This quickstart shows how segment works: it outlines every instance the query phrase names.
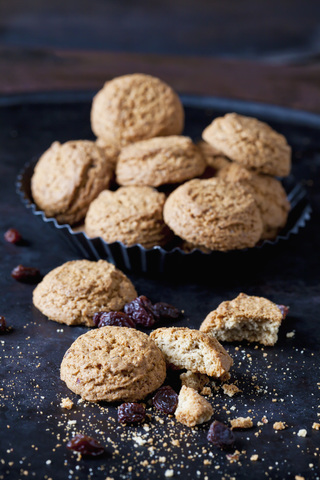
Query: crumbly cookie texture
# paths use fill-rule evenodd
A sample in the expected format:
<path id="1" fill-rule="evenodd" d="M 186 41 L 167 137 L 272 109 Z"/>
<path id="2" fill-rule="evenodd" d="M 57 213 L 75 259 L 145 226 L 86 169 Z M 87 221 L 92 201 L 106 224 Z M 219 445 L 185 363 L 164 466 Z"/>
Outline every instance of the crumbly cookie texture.
<path id="1" fill-rule="evenodd" d="M 120 151 L 120 147 L 115 144 L 109 141 L 109 142 L 101 138 L 97 138 L 96 140 L 96 144 L 103 152 L 105 156 L 108 160 L 112 166 L 114 168 L 115 168 L 118 158 Z"/>
<path id="2" fill-rule="evenodd" d="M 257 174 L 236 163 L 232 163 L 220 169 L 217 173 L 218 177 L 232 183 L 239 182 L 244 185 L 251 187 L 252 194 L 256 201 L 261 215 L 263 226 L 263 230 L 261 236 L 262 239 L 271 239 L 275 237 L 280 229 L 284 227 L 286 223 L 290 209 L 290 204 L 287 197 L 286 192 L 279 180 L 271 176 Z"/>
<path id="3" fill-rule="evenodd" d="M 91 115 L 91 127 L 97 137 L 120 146 L 157 136 L 178 135 L 184 130 L 184 109 L 178 96 L 171 87 L 158 78 L 144 74 L 136 73 L 117 77 L 105 83 L 104 87 L 96 94 L 92 102 Z"/>
<path id="4" fill-rule="evenodd" d="M 253 247 L 261 237 L 262 229 L 262 219 L 256 201 L 248 188 L 238 183 L 232 184 L 220 178 L 212 178 L 208 179 L 193 179 L 176 188 L 168 197 L 164 206 L 164 220 L 175 233 L 184 240 L 193 244 L 206 247 L 211 250 L 219 250 L 223 251 Z"/>
<path id="5" fill-rule="evenodd" d="M 267 346 L 271 346 L 275 344 L 278 338 L 278 331 L 282 321 L 283 315 L 280 309 L 276 304 L 265 298 L 254 296 L 249 296 L 241 292 L 236 298 L 230 301 L 225 301 L 220 304 L 217 309 L 209 313 L 201 325 L 199 330 L 220 341 L 225 341 L 229 342 L 246 340 L 250 342 L 258 342 Z"/>
<path id="6" fill-rule="evenodd" d="M 179 393 L 178 404 L 175 414 L 176 419 L 181 423 L 189 427 L 204 423 L 210 420 L 213 414 L 213 409 L 210 403 L 194 389 L 183 385 Z"/>
<path id="7" fill-rule="evenodd" d="M 137 330 L 123 327 L 108 326 L 92 330 L 77 338 L 67 351 L 62 360 L 60 374 L 62 379 L 71 391 L 79 395 L 84 399 L 93 402 L 104 400 L 109 402 L 118 401 L 136 401 L 144 399 L 147 395 L 161 386 L 166 376 L 166 365 L 162 353 L 149 336 Z"/>
<path id="8" fill-rule="evenodd" d="M 260 173 L 283 177 L 289 175 L 291 168 L 291 149 L 284 136 L 278 133 L 267 124 L 255 118 L 241 115 L 234 113 L 229 113 L 222 117 L 215 118 L 211 124 L 202 132 L 202 138 L 215 148 L 223 152 L 228 158 Z"/>
<path id="9" fill-rule="evenodd" d="M 155 342 L 163 353 L 168 364 L 171 364 L 178 368 L 185 369 L 195 373 L 200 373 L 205 374 L 211 377 L 223 378 L 233 364 L 232 358 L 218 341 L 202 332 L 184 327 L 162 327 L 151 332 L 150 336 Z"/>
<path id="10" fill-rule="evenodd" d="M 210 380 L 208 376 L 204 374 L 196 373 L 190 372 L 192 371 L 188 371 L 181 374 L 180 375 L 180 379 L 183 385 L 187 387 L 192 388 L 198 392 L 202 392 L 203 388 L 208 384 L 210 383 Z"/>
<path id="11" fill-rule="evenodd" d="M 230 164 L 230 160 L 220 151 L 215 148 L 207 142 L 201 139 L 197 144 L 197 145 L 201 152 L 206 162 L 207 166 L 211 168 L 213 174 L 220 170 L 222 168 Z"/>
<path id="12" fill-rule="evenodd" d="M 172 135 L 164 137 L 157 137 L 141 141 L 125 147 L 121 150 L 116 168 L 116 179 L 118 184 L 123 185 L 147 185 L 157 187 L 162 185 L 180 183 L 203 174 L 206 167 L 206 163 L 200 151 L 190 138 L 182 135 Z"/>
<path id="13" fill-rule="evenodd" d="M 51 320 L 70 325 L 80 325 L 93 326 L 93 315 L 99 311 L 114 311 L 121 310 L 126 303 L 136 298 L 137 293 L 132 283 L 127 276 L 113 265 L 104 260 L 95 261 L 81 260 L 76 260 L 67 262 L 48 273 L 33 291 L 33 303 L 39 310 Z"/>
<path id="14" fill-rule="evenodd" d="M 91 203 L 85 219 L 85 230 L 88 236 L 93 237 L 101 236 L 106 242 L 111 243 L 115 241 L 120 241 L 129 246 L 139 243 L 146 248 L 150 248 L 156 245 L 165 245 L 173 235 L 169 228 L 164 222 L 163 217 L 163 208 L 166 198 L 164 193 L 158 192 L 155 188 L 144 186 L 129 186 L 127 187 L 121 187 L 115 191 L 105 190 Z"/>
<path id="15" fill-rule="evenodd" d="M 33 198 L 38 207 L 45 212 L 47 217 L 55 217 L 59 223 L 75 224 L 84 218 L 90 203 L 103 190 L 108 188 L 113 174 L 112 165 L 99 147 L 94 142 L 85 140 L 76 140 L 64 143 L 54 142 L 51 146 L 40 158 L 35 167 L 31 182 L 31 189 Z"/>
<path id="16" fill-rule="evenodd" d="M 231 424 L 231 428 L 234 429 L 240 428 L 241 429 L 248 429 L 253 427 L 253 422 L 251 418 L 249 417 L 239 417 L 234 419 L 233 418 L 230 422 Z"/>

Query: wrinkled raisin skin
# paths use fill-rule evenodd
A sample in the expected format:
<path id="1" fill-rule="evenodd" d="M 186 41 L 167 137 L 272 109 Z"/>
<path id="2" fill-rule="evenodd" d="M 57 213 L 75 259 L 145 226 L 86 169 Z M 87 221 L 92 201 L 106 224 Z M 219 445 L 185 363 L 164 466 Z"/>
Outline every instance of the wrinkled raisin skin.
<path id="1" fill-rule="evenodd" d="M 19 231 L 14 228 L 11 228 L 7 230 L 4 235 L 5 240 L 9 243 L 15 244 L 19 244 L 22 240 L 22 237 Z"/>
<path id="2" fill-rule="evenodd" d="M 93 319 L 94 325 L 98 327 L 98 328 L 106 326 L 117 326 L 131 328 L 135 328 L 135 324 L 128 315 L 122 312 L 98 312 L 94 314 Z"/>
<path id="3" fill-rule="evenodd" d="M 130 403 L 125 403 L 121 404 L 118 408 L 118 421 L 121 423 L 139 423 L 144 421 L 146 413 L 144 405 L 137 403 L 132 402 Z"/>
<path id="4" fill-rule="evenodd" d="M 6 333 L 6 322 L 5 317 L 1 316 L 0 317 L 0 334 L 2 334 Z"/>
<path id="5" fill-rule="evenodd" d="M 96 456 L 100 455 L 104 452 L 104 448 L 98 441 L 91 437 L 83 434 L 77 434 L 66 444 L 67 448 L 74 451 L 78 452 L 84 455 L 92 456 Z"/>
<path id="6" fill-rule="evenodd" d="M 19 265 L 13 269 L 11 273 L 11 276 L 16 280 L 20 282 L 27 283 L 37 283 L 41 280 L 41 276 L 40 272 L 37 268 L 31 267 L 26 267 L 22 265 Z"/>
<path id="7" fill-rule="evenodd" d="M 178 402 L 178 394 L 174 391 L 172 387 L 167 385 L 160 388 L 156 393 L 153 398 L 153 404 L 156 409 L 164 413 L 169 414 L 173 414 L 177 408 Z"/>
<path id="8" fill-rule="evenodd" d="M 214 421 L 210 426 L 208 433 L 207 438 L 213 444 L 222 448 L 226 448 L 230 447 L 234 444 L 235 438 L 234 434 L 231 429 L 224 424 L 218 421 Z"/>
<path id="9" fill-rule="evenodd" d="M 152 307 L 152 311 L 154 315 L 157 319 L 176 319 L 180 317 L 181 313 L 181 311 L 175 307 L 167 303 L 163 302 L 156 302 Z"/>
<path id="10" fill-rule="evenodd" d="M 136 298 L 129 303 L 124 306 L 124 312 L 132 319 L 135 324 L 141 325 L 145 327 L 150 327 L 154 325 L 155 321 L 154 316 L 152 312 L 152 304 L 148 298 L 143 295 Z"/>

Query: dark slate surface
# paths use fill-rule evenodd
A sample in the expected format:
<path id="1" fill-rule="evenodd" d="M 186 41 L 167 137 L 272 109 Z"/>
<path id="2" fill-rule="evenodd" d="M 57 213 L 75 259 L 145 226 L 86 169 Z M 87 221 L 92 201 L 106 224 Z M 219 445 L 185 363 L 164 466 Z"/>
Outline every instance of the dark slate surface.
<path id="1" fill-rule="evenodd" d="M 208 425 L 191 430 L 160 414 L 161 424 L 153 410 L 149 410 L 148 431 L 142 427 L 126 427 L 116 424 L 116 405 L 93 405 L 79 402 L 59 379 L 59 367 L 63 354 L 77 336 L 86 332 L 86 328 L 65 326 L 49 321 L 32 306 L 32 286 L 16 282 L 10 276 L 11 271 L 18 263 L 39 267 L 44 274 L 67 260 L 78 258 L 77 253 L 67 246 L 58 233 L 42 223 L 27 210 L 16 193 L 15 183 L 18 173 L 26 162 L 36 158 L 55 140 L 64 141 L 77 138 L 92 138 L 89 121 L 90 101 L 47 96 L 47 101 L 2 105 L 0 112 L 0 190 L 1 194 L 0 221 L 2 235 L 10 226 L 19 229 L 26 241 L 22 246 L 10 245 L 1 238 L 1 311 L 11 328 L 8 334 L 0 337 L 1 372 L 0 409 L 0 478 L 104 479 L 108 477 L 116 479 L 165 478 L 166 469 L 174 471 L 174 478 L 212 478 L 239 479 L 256 478 L 293 479 L 296 475 L 319 479 L 319 463 L 320 433 L 312 428 L 313 422 L 319 421 L 319 311 L 320 303 L 319 270 L 320 265 L 319 250 L 320 199 L 319 195 L 320 145 L 319 128 L 295 124 L 290 119 L 271 122 L 276 128 L 284 133 L 293 147 L 294 159 L 293 173 L 307 188 L 313 210 L 311 219 L 300 233 L 251 261 L 247 259 L 240 263 L 226 262 L 206 269 L 183 272 L 176 271 L 164 276 L 128 273 L 139 294 L 145 294 L 155 301 L 166 301 L 184 310 L 184 317 L 176 324 L 198 328 L 203 318 L 223 300 L 234 298 L 240 292 L 263 296 L 290 307 L 289 315 L 281 327 L 278 344 L 272 348 L 244 344 L 226 346 L 235 361 L 231 378 L 243 392 L 232 398 L 225 396 L 220 387 L 210 400 L 214 408 L 214 418 L 225 422 L 238 416 L 252 416 L 255 427 L 250 430 L 236 432 L 236 447 L 240 454 L 238 460 L 231 461 L 227 453 L 209 444 L 206 439 Z M 107 446 L 104 457 L 80 460 L 65 448 L 65 442 L 75 431 L 90 434 Z M 67 396 L 74 400 L 76 406 L 70 411 L 60 409 L 60 399 Z M 287 422 L 287 429 L 275 433 L 271 425 L 280 420 Z M 194 134 L 198 127 L 188 121 L 186 131 Z M 178 389 L 177 375 L 170 374 L 168 380 Z M 138 446 L 134 440 L 134 436 L 141 436 L 147 443 Z M 269 423 L 256 425 L 265 414 Z M 301 429 L 308 430 L 305 438 L 296 434 Z M 255 453 L 260 457 L 255 463 L 249 459 Z M 293 338 L 285 335 L 294 331 Z"/>

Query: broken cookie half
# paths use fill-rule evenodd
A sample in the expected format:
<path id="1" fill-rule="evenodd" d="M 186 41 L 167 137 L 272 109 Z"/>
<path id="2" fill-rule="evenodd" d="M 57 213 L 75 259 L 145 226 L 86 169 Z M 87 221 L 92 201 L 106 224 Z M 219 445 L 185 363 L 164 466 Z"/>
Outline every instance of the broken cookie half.
<path id="1" fill-rule="evenodd" d="M 272 346 L 278 341 L 278 331 L 282 321 L 288 313 L 288 307 L 282 305 L 278 305 L 263 297 L 251 296 L 241 293 L 236 298 L 230 301 L 225 301 L 220 304 L 217 309 L 209 313 L 203 322 L 200 327 L 200 331 L 220 341 L 232 342 L 246 340 L 250 342 L 258 342 L 266 346 Z"/>

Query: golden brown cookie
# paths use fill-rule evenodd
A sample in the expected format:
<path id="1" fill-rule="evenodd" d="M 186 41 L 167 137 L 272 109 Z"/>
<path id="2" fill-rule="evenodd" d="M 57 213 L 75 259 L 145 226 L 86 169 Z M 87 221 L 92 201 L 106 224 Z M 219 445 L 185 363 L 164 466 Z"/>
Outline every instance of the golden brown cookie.
<path id="1" fill-rule="evenodd" d="M 202 140 L 197 143 L 197 145 L 201 152 L 206 162 L 207 166 L 207 170 L 210 170 L 212 176 L 216 174 L 220 169 L 230 164 L 230 160 L 220 151 L 216 149 L 206 141 Z M 206 175 L 209 177 L 209 174 Z"/>
<path id="2" fill-rule="evenodd" d="M 140 244 L 147 248 L 150 248 L 156 245 L 165 245 L 172 235 L 171 231 L 163 221 L 163 206 L 166 198 L 164 194 L 159 192 L 152 187 L 142 186 L 129 186 L 127 187 L 121 187 L 115 191 L 104 190 L 91 204 L 85 219 L 85 230 L 88 236 L 93 237 L 100 236 L 107 242 L 121 241 L 126 245 Z"/>
<path id="3" fill-rule="evenodd" d="M 234 113 L 229 113 L 222 117 L 215 118 L 211 124 L 203 131 L 202 138 L 215 148 L 219 150 L 229 158 L 257 172 L 282 177 L 289 175 L 291 168 L 291 149 L 284 136 L 278 133 L 267 124 L 254 118 L 241 115 Z"/>
<path id="4" fill-rule="evenodd" d="M 204 423 L 210 420 L 213 414 L 213 409 L 210 403 L 202 396 L 196 391 L 192 388 L 183 385 L 179 393 L 178 404 L 175 414 L 176 419 L 181 423 L 187 426 L 192 427 L 198 424 Z"/>
<path id="5" fill-rule="evenodd" d="M 73 260 L 65 263 L 49 272 L 37 286 L 33 293 L 33 303 L 39 310 L 51 320 L 70 325 L 80 325 L 93 326 L 93 315 L 100 311 L 114 311 L 121 310 L 126 303 L 134 299 L 137 295 L 135 288 L 126 275 L 105 260 L 94 261 L 84 260 Z"/>
<path id="6" fill-rule="evenodd" d="M 167 328 L 163 327 L 155 330 L 149 335 L 155 342 L 163 353 L 168 364 L 174 365 L 175 367 L 188 370 L 194 373 L 200 373 L 219 378 L 223 378 L 229 370 L 233 363 L 232 359 L 220 343 L 216 339 L 196 330 L 183 327 L 171 327 Z"/>
<path id="7" fill-rule="evenodd" d="M 120 148 L 116 145 L 114 143 L 108 142 L 101 138 L 97 138 L 96 143 L 97 146 L 103 151 L 105 156 L 114 169 L 118 160 L 118 157 L 120 152 Z"/>
<path id="8" fill-rule="evenodd" d="M 252 189 L 252 193 L 258 205 L 262 220 L 263 226 L 262 239 L 271 239 L 275 237 L 280 229 L 284 227 L 286 223 L 290 209 L 290 204 L 287 198 L 286 192 L 280 181 L 273 177 L 266 175 L 257 174 L 236 163 L 231 163 L 218 171 L 217 176 L 231 183 L 239 182 L 245 185 L 249 185 Z"/>
<path id="9" fill-rule="evenodd" d="M 164 137 L 158 137 L 138 142 L 123 148 L 120 153 L 118 162 L 116 168 L 116 179 L 118 184 L 123 185 L 147 185 L 157 187 L 161 185 L 179 183 L 202 174 L 206 167 L 205 161 L 199 149 L 192 141 L 189 137 L 175 135 Z"/>
<path id="10" fill-rule="evenodd" d="M 92 102 L 91 117 L 91 127 L 97 137 L 120 146 L 157 136 L 178 135 L 184 130 L 184 109 L 178 96 L 171 87 L 161 80 L 149 75 L 136 73 L 117 77 L 105 83 L 104 87 L 96 94 Z"/>
<path id="11" fill-rule="evenodd" d="M 54 142 L 51 146 L 40 158 L 35 167 L 31 182 L 32 195 L 35 202 L 40 209 L 44 211 L 47 217 L 55 217 L 59 223 L 67 223 L 72 225 L 83 219 L 92 200 L 104 189 L 108 188 L 112 175 L 112 167 L 100 148 L 94 142 L 85 140 L 77 140 L 64 143 Z"/>
<path id="12" fill-rule="evenodd" d="M 109 402 L 122 401 L 132 402 L 144 399 L 149 394 L 161 386 L 166 376 L 166 365 L 162 353 L 151 339 L 144 333 L 134 329 L 123 327 L 108 326 L 92 330 L 78 337 L 65 354 L 61 364 L 60 376 L 70 390 L 79 395 L 84 399 L 92 402 L 105 401 Z"/>
<path id="13" fill-rule="evenodd" d="M 283 314 L 279 306 L 264 297 L 249 296 L 241 292 L 236 298 L 230 301 L 225 301 L 220 304 L 217 309 L 209 313 L 201 325 L 199 330 L 220 341 L 225 341 L 229 342 L 246 340 L 250 342 L 258 342 L 264 345 L 271 346 L 275 344 L 278 338 L 278 331 L 283 319 Z"/>
<path id="14" fill-rule="evenodd" d="M 192 244 L 206 247 L 212 250 L 219 250 L 224 251 L 236 249 L 241 249 L 254 246 L 261 237 L 262 229 L 261 215 L 254 199 L 248 188 L 240 184 L 232 184 L 220 178 L 212 178 L 208 179 L 193 179 L 180 186 L 169 195 L 164 207 L 164 220 L 174 232 L 178 236 Z"/>

